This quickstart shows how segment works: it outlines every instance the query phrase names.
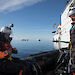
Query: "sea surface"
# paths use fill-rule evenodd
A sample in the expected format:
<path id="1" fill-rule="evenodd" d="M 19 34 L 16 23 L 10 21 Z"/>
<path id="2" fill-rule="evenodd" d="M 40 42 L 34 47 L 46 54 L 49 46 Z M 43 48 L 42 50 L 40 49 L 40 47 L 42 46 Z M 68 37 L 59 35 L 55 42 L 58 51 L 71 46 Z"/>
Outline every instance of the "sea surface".
<path id="1" fill-rule="evenodd" d="M 17 40 L 13 40 L 11 43 L 13 47 L 16 47 L 18 51 L 18 54 L 12 54 L 12 56 L 20 58 L 25 58 L 33 54 L 35 54 L 48 51 L 55 50 L 53 43 L 51 40 L 40 40 L 42 41 L 34 40 L 25 41 Z"/>

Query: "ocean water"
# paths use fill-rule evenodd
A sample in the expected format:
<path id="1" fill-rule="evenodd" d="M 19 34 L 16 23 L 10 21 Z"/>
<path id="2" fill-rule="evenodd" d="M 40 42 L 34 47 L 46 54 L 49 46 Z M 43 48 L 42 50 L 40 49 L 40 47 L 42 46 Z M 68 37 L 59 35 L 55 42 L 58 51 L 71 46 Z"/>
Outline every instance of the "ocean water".
<path id="1" fill-rule="evenodd" d="M 53 43 L 51 40 L 43 40 L 39 41 L 35 40 L 24 41 L 18 40 L 13 40 L 11 43 L 13 47 L 16 47 L 18 51 L 18 54 L 12 54 L 12 56 L 20 58 L 25 58 L 33 54 L 35 54 L 48 51 L 55 50 Z"/>

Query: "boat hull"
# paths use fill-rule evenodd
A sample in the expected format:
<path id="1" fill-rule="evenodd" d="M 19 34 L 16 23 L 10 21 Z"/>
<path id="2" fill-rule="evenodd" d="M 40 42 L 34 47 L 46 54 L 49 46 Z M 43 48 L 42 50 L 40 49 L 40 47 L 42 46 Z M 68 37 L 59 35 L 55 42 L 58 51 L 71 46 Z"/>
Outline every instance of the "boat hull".
<path id="1" fill-rule="evenodd" d="M 29 56 L 27 59 L 21 59 L 23 60 L 28 63 L 24 65 L 27 65 L 25 69 L 26 69 L 26 74 L 24 75 L 29 75 L 27 74 L 33 75 L 54 75 L 54 70 L 56 66 L 57 60 L 59 56 L 59 54 L 60 54 L 58 50 L 53 50 L 55 51 L 50 51 L 37 54 Z M 9 73 L 4 72 L 0 72 L 0 75 L 17 75 L 15 72 L 14 74 L 9 72 Z M 34 70 L 34 66 L 36 70 L 35 72 Z M 48 73 L 49 73 L 50 74 L 48 74 Z"/>

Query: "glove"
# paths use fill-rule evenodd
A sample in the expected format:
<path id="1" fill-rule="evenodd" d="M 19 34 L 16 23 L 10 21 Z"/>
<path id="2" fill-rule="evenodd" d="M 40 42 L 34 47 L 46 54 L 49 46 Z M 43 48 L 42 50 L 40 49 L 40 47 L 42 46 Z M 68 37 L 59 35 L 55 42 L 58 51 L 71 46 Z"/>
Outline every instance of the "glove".
<path id="1" fill-rule="evenodd" d="M 17 54 L 18 52 L 19 51 L 15 48 L 13 48 L 12 53 Z"/>

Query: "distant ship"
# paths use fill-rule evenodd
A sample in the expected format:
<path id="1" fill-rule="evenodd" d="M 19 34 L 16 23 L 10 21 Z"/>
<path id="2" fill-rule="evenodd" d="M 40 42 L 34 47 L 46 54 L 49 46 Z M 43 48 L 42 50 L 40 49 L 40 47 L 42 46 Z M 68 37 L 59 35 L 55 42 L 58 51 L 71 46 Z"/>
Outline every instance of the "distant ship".
<path id="1" fill-rule="evenodd" d="M 29 41 L 29 39 L 21 39 L 21 41 Z"/>
<path id="2" fill-rule="evenodd" d="M 64 46 L 61 46 L 61 48 L 68 47 L 70 40 L 70 30 L 72 26 L 72 23 L 75 23 L 75 21 L 72 21 L 71 17 L 69 17 L 75 14 L 75 0 L 71 0 L 69 1 L 68 1 L 65 9 L 63 13 L 61 14 L 60 23 L 56 29 L 57 30 L 52 33 L 56 32 L 54 33 L 56 33 L 53 38 L 53 41 L 56 42 L 60 42 L 69 43 Z M 75 20 L 75 16 L 73 19 Z"/>

